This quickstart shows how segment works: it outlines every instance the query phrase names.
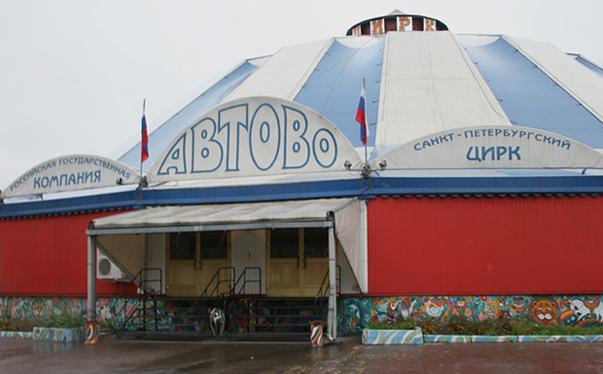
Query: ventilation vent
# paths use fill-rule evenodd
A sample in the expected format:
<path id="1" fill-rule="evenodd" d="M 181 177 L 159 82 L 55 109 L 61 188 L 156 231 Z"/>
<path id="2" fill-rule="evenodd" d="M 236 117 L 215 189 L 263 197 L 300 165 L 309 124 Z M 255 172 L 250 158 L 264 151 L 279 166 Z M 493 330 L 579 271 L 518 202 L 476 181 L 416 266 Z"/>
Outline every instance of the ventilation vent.
<path id="1" fill-rule="evenodd" d="M 99 260 L 98 267 L 98 271 L 99 275 L 103 276 L 107 276 L 110 275 L 112 264 L 107 258 L 102 258 Z"/>
<path id="2" fill-rule="evenodd" d="M 106 256 L 99 251 L 97 251 L 97 279 L 105 279 L 118 281 L 123 280 L 127 280 L 126 275 Z"/>

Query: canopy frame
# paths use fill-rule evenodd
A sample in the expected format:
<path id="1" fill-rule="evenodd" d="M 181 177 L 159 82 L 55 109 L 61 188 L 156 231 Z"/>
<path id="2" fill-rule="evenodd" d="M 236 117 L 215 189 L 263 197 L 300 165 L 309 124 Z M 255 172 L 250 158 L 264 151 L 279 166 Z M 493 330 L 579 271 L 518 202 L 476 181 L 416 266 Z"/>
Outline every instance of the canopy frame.
<path id="1" fill-rule="evenodd" d="M 220 224 L 184 225 L 185 226 L 173 225 L 138 226 L 119 228 L 94 228 L 94 221 L 87 231 L 87 310 L 86 319 L 89 324 L 96 324 L 96 290 L 95 286 L 96 274 L 96 242 L 98 236 L 111 235 L 123 235 L 180 232 L 246 230 L 268 228 L 272 229 L 287 228 L 328 228 L 328 252 L 329 256 L 328 265 L 329 270 L 328 285 L 329 283 L 327 326 L 327 336 L 330 341 L 335 341 L 337 337 L 337 315 L 336 310 L 337 300 L 336 277 L 336 246 L 334 217 L 333 212 L 329 211 L 323 220 L 286 220 L 272 221 L 268 220 L 255 222 Z"/>
<path id="2" fill-rule="evenodd" d="M 182 226 L 177 225 L 153 226 L 118 228 L 104 228 L 100 229 L 91 228 L 87 230 L 87 236 L 116 235 L 145 234 L 160 233 L 175 233 L 205 231 L 223 231 L 246 230 L 262 229 L 267 228 L 273 229 L 288 228 L 328 228 L 333 226 L 333 221 L 329 219 L 324 220 L 306 221 L 272 221 L 243 223 L 221 224 L 188 225 Z"/>

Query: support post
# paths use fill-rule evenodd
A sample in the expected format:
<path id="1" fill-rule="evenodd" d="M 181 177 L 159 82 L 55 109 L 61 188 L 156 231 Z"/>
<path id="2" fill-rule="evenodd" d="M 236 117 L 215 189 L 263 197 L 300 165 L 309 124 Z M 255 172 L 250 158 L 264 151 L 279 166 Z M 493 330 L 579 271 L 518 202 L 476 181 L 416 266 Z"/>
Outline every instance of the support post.
<path id="1" fill-rule="evenodd" d="M 328 243 L 329 265 L 329 287 L 328 310 L 328 336 L 331 341 L 335 340 L 337 336 L 337 324 L 336 301 L 337 296 L 336 281 L 336 247 L 334 227 L 332 225 L 328 230 Z"/>
<path id="2" fill-rule="evenodd" d="M 95 236 L 88 236 L 87 247 L 87 315 L 87 321 L 96 321 L 96 291 L 95 287 L 96 273 L 96 261 L 95 240 Z"/>
<path id="3" fill-rule="evenodd" d="M 96 255 L 95 236 L 91 235 L 88 235 L 87 242 L 87 300 L 86 307 L 87 305 L 86 322 L 86 335 L 85 344 L 89 344 L 92 345 L 97 343 L 97 331 L 98 333 L 96 318 L 96 291 L 95 287 L 96 273 Z"/>
<path id="4" fill-rule="evenodd" d="M 360 245 L 360 261 L 362 270 L 360 284 L 359 284 L 362 293 L 368 293 L 368 232 L 367 211 L 368 209 L 367 200 L 360 200 L 360 217 L 361 221 L 359 237 Z"/>

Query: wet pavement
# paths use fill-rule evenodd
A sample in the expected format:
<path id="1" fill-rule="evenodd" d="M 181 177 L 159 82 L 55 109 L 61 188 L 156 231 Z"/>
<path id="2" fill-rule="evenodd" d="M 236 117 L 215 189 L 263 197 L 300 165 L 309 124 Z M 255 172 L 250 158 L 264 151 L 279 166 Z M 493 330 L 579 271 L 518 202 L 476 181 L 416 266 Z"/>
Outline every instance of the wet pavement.
<path id="1" fill-rule="evenodd" d="M 56 343 L 35 343 L 29 339 L 0 339 L 0 373 L 137 373 L 369 373 L 554 373 L 603 373 L 603 344 L 564 344 L 560 343 L 538 344 L 464 344 L 409 346 L 361 346 L 356 338 L 346 338 L 342 344 L 313 349 L 304 343 L 168 342 L 125 341 L 107 338 L 97 346 L 67 345 Z"/>

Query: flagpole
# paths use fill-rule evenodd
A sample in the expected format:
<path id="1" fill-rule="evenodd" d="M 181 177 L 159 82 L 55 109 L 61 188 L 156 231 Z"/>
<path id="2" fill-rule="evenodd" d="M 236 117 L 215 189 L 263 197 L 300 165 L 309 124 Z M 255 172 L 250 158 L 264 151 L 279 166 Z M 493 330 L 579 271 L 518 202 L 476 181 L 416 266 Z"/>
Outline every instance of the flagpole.
<path id="1" fill-rule="evenodd" d="M 140 175 L 141 181 L 142 183 L 143 171 L 143 166 L 142 149 L 143 145 L 141 140 L 141 146 L 140 144 L 141 149 L 140 166 Z M 146 98 L 144 98 L 143 101 L 142 113 L 142 117 L 146 116 L 145 115 L 146 103 Z"/>
<path id="2" fill-rule="evenodd" d="M 141 132 L 140 153 L 140 171 L 139 192 L 139 208 L 142 208 L 143 200 L 143 188 L 144 184 L 143 177 L 143 159 L 142 155 L 143 149 L 144 143 L 143 145 L 142 133 L 143 129 L 141 127 Z M 143 98 L 142 114 L 141 121 L 144 120 L 145 116 L 146 102 L 146 98 Z"/>
<path id="3" fill-rule="evenodd" d="M 365 140 L 364 144 L 365 158 L 365 166 L 369 165 L 368 164 L 368 153 L 367 149 L 368 145 L 368 138 L 369 130 L 368 132 L 369 127 L 368 118 L 367 111 L 368 113 L 368 104 L 369 103 L 365 102 L 365 108 L 364 112 L 366 128 L 365 129 Z M 363 77 L 362 82 L 362 86 L 364 90 L 366 96 L 365 79 Z M 367 100 L 366 97 L 365 100 Z"/>

